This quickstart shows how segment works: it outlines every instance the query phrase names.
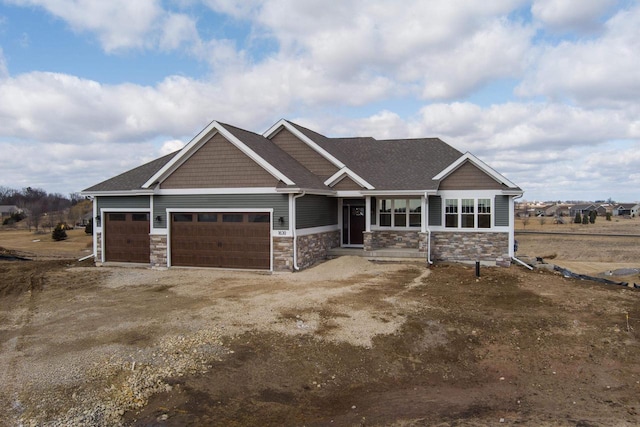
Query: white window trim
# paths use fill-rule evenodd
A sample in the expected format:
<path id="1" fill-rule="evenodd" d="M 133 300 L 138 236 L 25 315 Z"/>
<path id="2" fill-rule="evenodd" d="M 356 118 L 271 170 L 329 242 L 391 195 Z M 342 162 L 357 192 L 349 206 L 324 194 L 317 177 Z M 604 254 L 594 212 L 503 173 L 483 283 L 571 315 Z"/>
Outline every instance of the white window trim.
<path id="1" fill-rule="evenodd" d="M 510 232 L 511 226 L 495 226 L 495 196 L 502 195 L 502 192 L 494 190 L 445 190 L 438 193 L 442 200 L 441 219 L 441 226 L 430 226 L 431 231 L 446 232 L 463 232 L 483 233 Z M 474 199 L 474 228 L 465 228 L 461 227 L 461 199 Z M 490 228 L 477 228 L 478 204 L 478 199 L 489 199 L 491 203 L 490 224 Z M 446 221 L 445 215 L 446 206 L 446 199 L 458 199 L 458 227 L 445 227 Z"/>
<path id="2" fill-rule="evenodd" d="M 414 226 L 395 226 L 395 215 L 396 202 L 401 200 L 405 202 L 405 216 L 406 224 L 410 224 L 410 199 L 417 200 L 420 204 L 420 208 L 424 207 L 420 197 L 408 197 L 406 198 L 389 196 L 389 197 L 382 196 L 376 199 L 376 209 L 375 213 L 376 217 L 376 225 L 371 225 L 371 230 L 398 230 L 417 231 L 421 231 L 423 227 L 422 224 L 424 221 L 424 215 L 422 209 L 420 213 L 421 219 L 421 224 Z M 392 200 L 390 213 L 391 217 L 391 226 L 382 226 L 380 219 L 380 208 L 383 200 Z"/>
<path id="3" fill-rule="evenodd" d="M 464 230 L 483 231 L 495 229 L 494 222 L 494 218 L 495 210 L 494 203 L 491 198 L 485 197 L 478 197 L 462 196 L 460 197 L 449 197 L 443 198 L 442 223 L 443 224 L 442 228 L 446 230 Z M 478 205 L 478 201 L 488 199 L 490 203 L 490 227 L 486 228 L 478 228 L 478 215 L 480 215 Z M 457 214 L 458 219 L 457 223 L 457 227 L 446 227 L 446 204 L 447 200 L 457 200 L 458 211 Z M 469 214 L 463 212 L 463 200 L 473 200 L 473 213 Z M 462 227 L 462 220 L 464 215 L 473 215 L 473 227 Z M 486 213 L 481 215 L 487 215 Z"/>

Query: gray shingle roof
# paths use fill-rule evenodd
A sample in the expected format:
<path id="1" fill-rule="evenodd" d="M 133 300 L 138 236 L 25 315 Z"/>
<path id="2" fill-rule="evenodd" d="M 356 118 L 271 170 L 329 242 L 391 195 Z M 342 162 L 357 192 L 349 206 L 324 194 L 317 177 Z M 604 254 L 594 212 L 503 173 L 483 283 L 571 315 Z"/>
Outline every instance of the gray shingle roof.
<path id="1" fill-rule="evenodd" d="M 341 160 L 347 167 L 367 181 L 378 190 L 434 190 L 438 188 L 438 182 L 431 179 L 461 156 L 461 152 L 437 138 L 379 140 L 369 137 L 345 138 L 328 138 L 294 123 L 289 122 L 297 129 L 335 157 Z"/>
<path id="2" fill-rule="evenodd" d="M 139 190 L 145 182 L 169 162 L 179 151 L 177 151 L 157 159 L 97 184 L 82 191 L 84 192 L 121 191 Z"/>
<path id="3" fill-rule="evenodd" d="M 461 152 L 437 138 L 403 139 L 377 140 L 371 137 L 339 138 L 330 138 L 291 122 L 288 122 L 307 137 L 343 163 L 351 170 L 378 190 L 437 190 L 439 182 L 431 179 L 462 156 Z M 330 191 L 321 178 L 311 172 L 281 148 L 263 136 L 231 125 L 220 123 L 227 130 L 267 162 L 294 182 L 294 187 L 308 189 Z M 84 192 L 122 192 L 140 190 L 143 184 L 170 162 L 178 152 L 174 152 L 88 188 Z M 288 187 L 282 181 L 277 188 Z"/>

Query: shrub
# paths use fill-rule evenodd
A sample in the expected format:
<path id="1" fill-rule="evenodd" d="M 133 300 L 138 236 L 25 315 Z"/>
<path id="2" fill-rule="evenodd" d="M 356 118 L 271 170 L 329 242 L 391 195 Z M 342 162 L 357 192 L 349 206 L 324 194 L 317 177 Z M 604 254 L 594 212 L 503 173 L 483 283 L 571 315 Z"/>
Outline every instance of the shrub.
<path id="1" fill-rule="evenodd" d="M 596 211 L 590 211 L 589 214 L 589 221 L 592 225 L 593 224 L 595 223 L 597 214 Z"/>
<path id="2" fill-rule="evenodd" d="M 578 224 L 582 223 L 582 218 L 580 212 L 576 212 L 575 218 L 574 219 L 574 223 Z"/>
<path id="3" fill-rule="evenodd" d="M 52 232 L 52 239 L 56 241 L 66 240 L 67 236 L 65 229 L 66 228 L 65 224 L 59 223 L 54 229 Z"/>
<path id="4" fill-rule="evenodd" d="M 91 217 L 85 227 L 85 233 L 91 235 L 93 234 L 93 220 Z"/>
<path id="5" fill-rule="evenodd" d="M 606 215 L 606 221 L 611 221 L 612 219 L 611 220 L 612 214 L 609 212 L 607 212 Z"/>
<path id="6" fill-rule="evenodd" d="M 589 224 L 589 216 L 587 215 L 583 215 L 582 218 L 582 224 Z"/>

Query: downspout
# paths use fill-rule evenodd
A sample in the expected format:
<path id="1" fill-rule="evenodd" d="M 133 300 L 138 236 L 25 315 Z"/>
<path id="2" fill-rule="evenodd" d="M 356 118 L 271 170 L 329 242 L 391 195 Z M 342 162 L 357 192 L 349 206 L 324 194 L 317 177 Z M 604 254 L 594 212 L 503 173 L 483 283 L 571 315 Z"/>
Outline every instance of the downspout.
<path id="1" fill-rule="evenodd" d="M 293 245 L 293 266 L 295 271 L 301 270 L 297 263 L 297 244 L 296 221 L 296 199 L 304 196 L 306 191 L 302 191 L 302 193 L 293 196 L 292 201 L 292 211 L 290 221 L 292 227 Z"/>
<path id="2" fill-rule="evenodd" d="M 515 255 L 515 250 L 514 253 L 512 257 L 511 258 L 518 263 L 524 266 L 530 270 L 533 270 L 533 267 L 518 259 Z M 514 220 L 514 228 L 513 226 L 514 232 L 514 243 L 515 241 L 515 220 L 513 216 L 512 215 L 512 220 Z M 520 196 L 514 197 L 513 200 L 515 203 L 515 200 L 523 196 L 521 194 Z M 513 250 L 513 248 L 510 249 Z"/>
<path id="3" fill-rule="evenodd" d="M 425 193 L 424 197 L 425 201 L 423 208 L 422 206 L 423 213 L 424 211 L 423 219 L 425 222 L 425 229 L 428 235 L 427 261 L 429 265 L 433 265 L 433 261 L 431 259 L 431 231 L 429 227 L 429 222 L 428 199 L 428 193 Z"/>

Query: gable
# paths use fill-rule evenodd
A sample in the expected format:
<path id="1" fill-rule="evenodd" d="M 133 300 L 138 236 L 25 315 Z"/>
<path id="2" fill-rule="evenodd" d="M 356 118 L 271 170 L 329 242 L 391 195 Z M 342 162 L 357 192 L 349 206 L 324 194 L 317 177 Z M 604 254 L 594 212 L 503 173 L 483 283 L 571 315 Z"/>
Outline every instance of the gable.
<path id="1" fill-rule="evenodd" d="M 230 188 L 253 187 L 276 187 L 278 180 L 226 139 L 219 133 L 217 133 L 203 145 L 170 175 L 161 184 L 162 189 L 206 188 Z"/>
<path id="2" fill-rule="evenodd" d="M 510 188 L 503 184 L 498 182 L 490 176 L 469 161 L 467 161 L 441 181 L 439 188 L 441 190 L 472 190 L 495 189 L 506 189 Z"/>
<path id="3" fill-rule="evenodd" d="M 364 188 L 361 186 L 349 177 L 347 176 L 346 176 L 334 185 L 332 187 L 333 190 L 340 191 L 361 190 Z"/>
<path id="4" fill-rule="evenodd" d="M 283 127 L 274 135 L 269 139 L 275 144 L 301 164 L 312 173 L 322 178 L 327 178 L 337 172 L 338 168 L 325 158 L 298 138 L 287 129 Z"/>

